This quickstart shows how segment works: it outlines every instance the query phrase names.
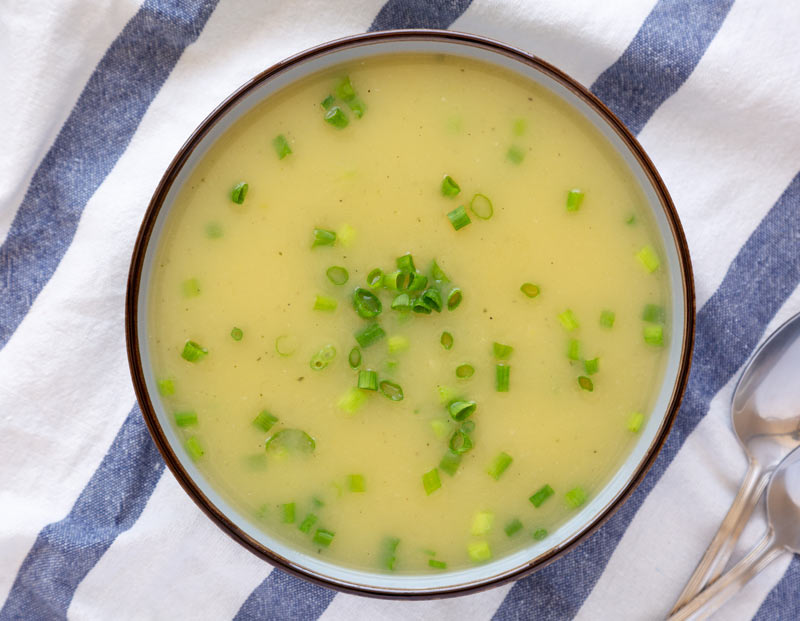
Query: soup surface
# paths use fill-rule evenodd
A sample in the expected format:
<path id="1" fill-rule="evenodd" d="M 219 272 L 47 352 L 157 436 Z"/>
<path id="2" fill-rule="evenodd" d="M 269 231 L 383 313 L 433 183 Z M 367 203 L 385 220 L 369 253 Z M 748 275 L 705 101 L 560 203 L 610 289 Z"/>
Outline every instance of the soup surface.
<path id="1" fill-rule="evenodd" d="M 159 391 L 187 451 L 214 487 L 271 535 L 339 564 L 388 572 L 448 571 L 493 559 L 543 539 L 601 489 L 625 459 L 648 416 L 663 375 L 670 278 L 658 260 L 663 254 L 641 191 L 629 170 L 598 131 L 564 101 L 527 79 L 498 68 L 458 57 L 406 55 L 374 58 L 312 75 L 272 96 L 235 123 L 210 149 L 182 188 L 159 241 L 149 293 L 148 342 Z"/>

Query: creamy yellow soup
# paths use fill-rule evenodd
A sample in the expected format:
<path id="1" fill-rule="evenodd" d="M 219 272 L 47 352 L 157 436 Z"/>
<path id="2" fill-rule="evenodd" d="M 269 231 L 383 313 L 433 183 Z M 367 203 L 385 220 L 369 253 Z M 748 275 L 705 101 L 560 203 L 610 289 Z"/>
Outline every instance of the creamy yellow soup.
<path id="1" fill-rule="evenodd" d="M 397 55 L 373 58 L 315 74 L 277 93 L 235 123 L 209 150 L 181 190 L 159 243 L 151 288 L 148 330 L 151 354 L 161 396 L 188 453 L 215 488 L 269 534 L 339 564 L 385 572 L 441 572 L 490 561 L 543 538 L 598 493 L 627 456 L 649 414 L 664 371 L 670 279 L 659 259 L 664 255 L 640 188 L 619 156 L 593 126 L 563 100 L 523 77 L 480 62 L 445 56 Z"/>

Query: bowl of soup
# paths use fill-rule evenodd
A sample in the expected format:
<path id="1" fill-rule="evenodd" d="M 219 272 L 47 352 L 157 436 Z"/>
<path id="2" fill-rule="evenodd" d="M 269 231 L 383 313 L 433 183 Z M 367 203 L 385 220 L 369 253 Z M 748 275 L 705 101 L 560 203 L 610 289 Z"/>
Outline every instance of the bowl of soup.
<path id="1" fill-rule="evenodd" d="M 353 36 L 303 52 L 260 73 L 225 100 L 196 130 L 170 164 L 146 212 L 132 258 L 125 321 L 133 381 L 146 423 L 169 468 L 188 494 L 226 533 L 264 559 L 296 575 L 341 590 L 384 597 L 431 597 L 466 593 L 521 577 L 568 550 L 618 508 L 652 463 L 677 412 L 688 374 L 694 323 L 694 297 L 688 249 L 673 204 L 651 161 L 619 120 L 575 80 L 529 54 L 489 39 L 451 32 L 401 31 Z"/>

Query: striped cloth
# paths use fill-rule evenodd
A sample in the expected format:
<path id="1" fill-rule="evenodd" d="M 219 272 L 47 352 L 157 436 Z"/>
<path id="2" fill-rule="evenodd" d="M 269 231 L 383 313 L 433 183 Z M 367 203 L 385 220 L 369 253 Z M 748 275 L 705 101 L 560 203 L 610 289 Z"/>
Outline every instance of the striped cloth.
<path id="1" fill-rule="evenodd" d="M 732 386 L 750 354 L 772 329 L 800 309 L 800 39 L 800 4 L 795 0 L 641 0 L 541 2 L 518 0 L 352 0 L 348 3 L 314 0 L 145 0 L 42 0 L 0 3 L 0 136 L 0 540 L 0 620 L 21 619 L 446 619 L 653 619 L 665 616 L 727 510 L 746 465 L 728 422 Z M 323 41 L 362 31 L 402 27 L 448 28 L 487 35 L 531 51 L 588 85 L 636 133 L 665 178 L 685 227 L 694 262 L 699 308 L 696 348 L 688 390 L 676 424 L 655 465 L 632 496 L 607 523 L 566 556 L 520 582 L 466 597 L 432 602 L 395 602 L 356 598 L 306 583 L 272 568 L 236 544 L 206 519 L 167 472 L 147 433 L 130 384 L 124 344 L 123 307 L 127 269 L 136 232 L 150 196 L 174 152 L 214 105 L 248 78 L 281 58 Z M 717 615 L 721 619 L 800 619 L 800 560 L 786 556 L 773 564 Z M 739 554 L 764 532 L 762 507 L 744 533 Z"/>

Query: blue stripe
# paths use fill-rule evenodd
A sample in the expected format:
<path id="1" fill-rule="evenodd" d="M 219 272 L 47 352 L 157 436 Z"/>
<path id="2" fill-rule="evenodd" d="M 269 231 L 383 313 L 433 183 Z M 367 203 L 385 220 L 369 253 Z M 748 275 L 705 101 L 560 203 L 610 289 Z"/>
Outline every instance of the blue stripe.
<path id="1" fill-rule="evenodd" d="M 763 602 L 754 618 L 754 621 L 773 621 L 777 619 L 795 620 L 800 619 L 800 556 L 794 555 L 786 572 L 781 580 Z"/>
<path id="2" fill-rule="evenodd" d="M 591 90 L 628 126 L 634 134 L 638 134 L 660 105 L 678 90 L 695 68 L 733 5 L 733 0 L 702 1 L 692 0 L 661 0 L 653 9 L 622 56 L 597 79 Z"/>
<path id="3" fill-rule="evenodd" d="M 745 362 L 759 341 L 770 321 L 800 282 L 800 254 L 797 241 L 800 237 L 800 174 L 799 172 L 738 253 L 719 288 L 698 313 L 695 349 L 688 387 L 673 429 L 649 473 L 628 500 L 599 530 L 570 553 L 547 567 L 515 584 L 495 616 L 497 620 L 516 619 L 525 614 L 535 600 L 542 619 L 563 619 L 575 615 L 603 572 L 609 559 L 634 516 L 677 454 L 683 443 L 706 414 L 712 399 Z"/>
<path id="4" fill-rule="evenodd" d="M 183 0 L 147 0 L 111 45 L 92 74 L 67 120 L 36 171 L 0 250 L 0 349 L 6 344 L 59 264 L 71 243 L 86 204 L 126 149 L 144 114 L 186 47 L 196 39 L 218 0 L 191 2 Z"/>
<path id="5" fill-rule="evenodd" d="M 427 0 L 388 0 L 379 12 L 370 26 L 369 31 L 389 30 L 409 28 L 446 29 L 459 17 L 465 12 L 473 0 L 438 0 L 434 3 Z"/>
<path id="6" fill-rule="evenodd" d="M 269 620 L 292 621 L 305 621 L 318 618 L 326 609 L 336 594 L 333 590 L 319 586 L 297 578 L 275 568 L 252 592 L 236 614 L 234 621 L 258 621 Z"/>
<path id="7" fill-rule="evenodd" d="M 64 619 L 78 585 L 106 551 L 119 534 L 130 528 L 139 517 L 164 469 L 164 463 L 149 436 L 138 405 L 131 410 L 100 465 L 66 517 L 45 527 L 40 533 L 21 566 L 6 602 L 0 612 L 0 621 L 23 619 Z"/>

